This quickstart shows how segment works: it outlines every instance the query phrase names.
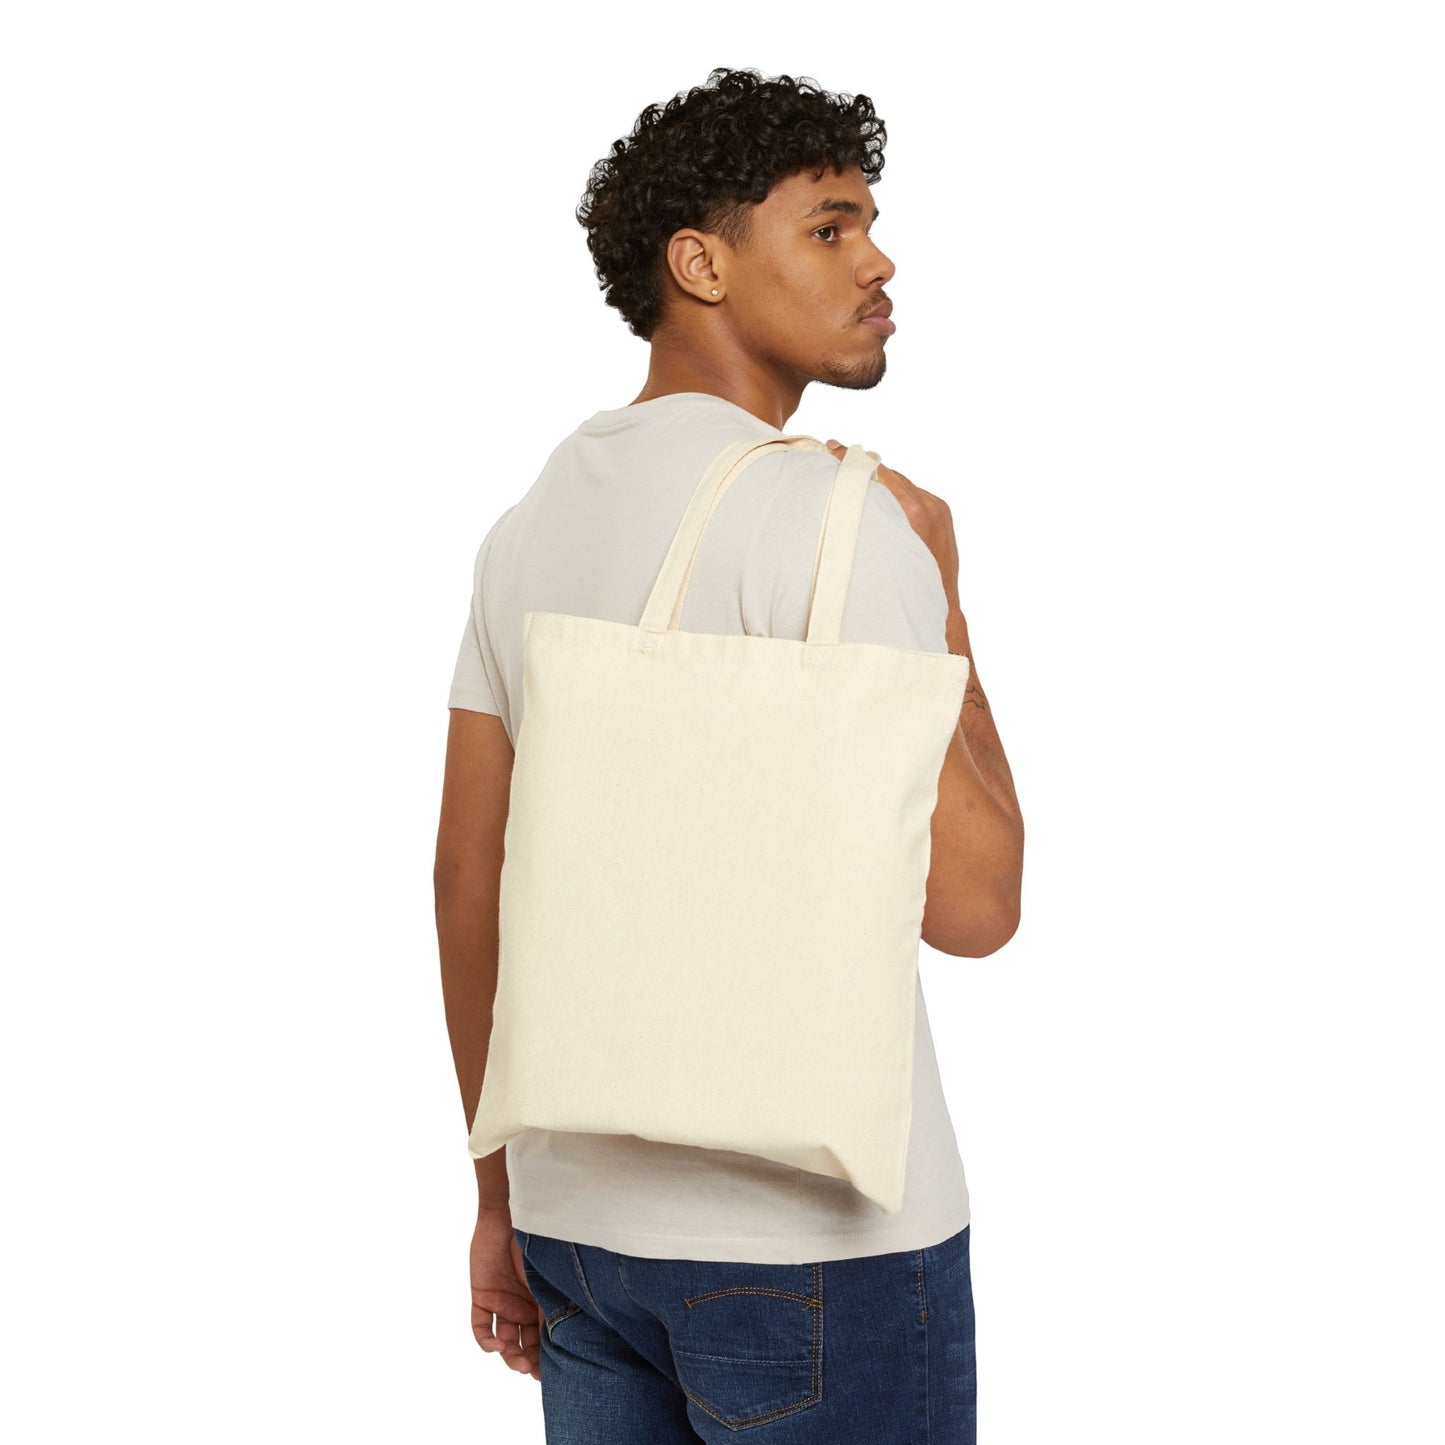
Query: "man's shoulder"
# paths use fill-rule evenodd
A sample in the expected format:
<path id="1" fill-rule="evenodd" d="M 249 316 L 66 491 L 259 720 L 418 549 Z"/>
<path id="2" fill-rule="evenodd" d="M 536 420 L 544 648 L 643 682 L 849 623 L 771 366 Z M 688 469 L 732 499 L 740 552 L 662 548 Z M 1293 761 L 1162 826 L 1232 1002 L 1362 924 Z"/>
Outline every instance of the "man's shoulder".
<path id="1" fill-rule="evenodd" d="M 839 463 L 831 453 L 791 448 L 762 456 L 747 469 L 758 471 L 757 484 L 767 490 L 771 524 L 779 534 L 792 530 L 815 546 Z M 859 555 L 897 558 L 900 565 L 934 564 L 931 554 L 912 526 L 893 491 L 875 476 L 867 486 L 858 538 Z"/>
<path id="2" fill-rule="evenodd" d="M 810 591 L 821 531 L 839 462 L 831 454 L 805 450 L 790 450 L 766 455 L 756 463 L 760 493 L 746 569 L 745 599 L 753 617 L 767 618 L 786 635 L 799 626 Z M 850 579 L 849 633 L 858 640 L 883 641 L 899 646 L 935 646 L 946 611 L 938 565 L 889 487 L 874 476 L 866 489 Z"/>

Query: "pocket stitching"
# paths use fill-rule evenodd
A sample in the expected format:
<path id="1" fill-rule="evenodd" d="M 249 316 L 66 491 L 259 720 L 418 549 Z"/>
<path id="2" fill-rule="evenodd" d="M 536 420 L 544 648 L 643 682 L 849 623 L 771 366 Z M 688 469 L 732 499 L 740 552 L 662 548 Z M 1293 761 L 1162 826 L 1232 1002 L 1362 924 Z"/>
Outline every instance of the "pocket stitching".
<path id="1" fill-rule="evenodd" d="M 545 1325 L 550 1339 L 554 1326 L 580 1311 L 581 1305 L 569 1301 L 546 1318 Z"/>
<path id="2" fill-rule="evenodd" d="M 695 1302 L 733 1294 L 745 1293 L 769 1295 L 788 1299 L 808 1305 L 812 1313 L 811 1367 L 812 1373 L 810 1393 L 799 1401 L 754 1415 L 736 1417 L 735 1424 L 689 1390 L 686 1385 L 679 1381 L 685 1395 L 707 1413 L 731 1430 L 743 1429 L 814 1406 L 821 1401 L 822 1263 L 814 1262 L 814 1292 L 810 1297 L 795 1292 L 761 1287 L 740 1287 L 726 1288 L 687 1298 L 684 1302 L 690 1307 Z M 708 1357 L 685 1351 L 674 1351 L 679 1354 L 702 1358 Z"/>

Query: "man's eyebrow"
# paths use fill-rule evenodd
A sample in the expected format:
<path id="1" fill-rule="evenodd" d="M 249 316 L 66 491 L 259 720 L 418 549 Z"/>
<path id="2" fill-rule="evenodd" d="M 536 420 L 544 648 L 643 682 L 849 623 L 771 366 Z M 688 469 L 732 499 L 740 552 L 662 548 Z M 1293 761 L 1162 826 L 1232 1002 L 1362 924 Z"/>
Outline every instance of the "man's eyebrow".
<path id="1" fill-rule="evenodd" d="M 862 216 L 862 208 L 857 202 L 850 199 L 841 199 L 827 198 L 820 201 L 805 214 L 802 219 L 809 219 L 828 212 L 842 213 L 855 216 Z M 880 213 L 880 209 L 875 205 L 870 225 L 875 221 Z"/>

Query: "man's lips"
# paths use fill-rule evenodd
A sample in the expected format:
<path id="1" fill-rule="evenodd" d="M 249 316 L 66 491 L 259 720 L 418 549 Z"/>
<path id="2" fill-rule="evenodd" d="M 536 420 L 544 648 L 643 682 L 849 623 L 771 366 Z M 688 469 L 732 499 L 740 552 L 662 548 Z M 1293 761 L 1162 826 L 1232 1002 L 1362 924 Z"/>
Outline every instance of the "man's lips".
<path id="1" fill-rule="evenodd" d="M 886 299 L 881 302 L 866 316 L 862 318 L 862 322 L 884 335 L 892 334 L 896 328 L 891 319 L 891 315 L 893 308 L 891 300 Z"/>

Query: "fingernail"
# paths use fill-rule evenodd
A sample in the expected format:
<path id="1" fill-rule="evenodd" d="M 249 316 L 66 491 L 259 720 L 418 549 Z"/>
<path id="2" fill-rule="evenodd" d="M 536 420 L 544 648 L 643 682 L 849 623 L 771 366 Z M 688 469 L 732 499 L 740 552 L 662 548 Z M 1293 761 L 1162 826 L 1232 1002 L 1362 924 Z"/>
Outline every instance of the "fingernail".
<path id="1" fill-rule="evenodd" d="M 842 444 L 835 439 L 829 438 L 825 444 L 829 447 L 836 447 Z"/>

